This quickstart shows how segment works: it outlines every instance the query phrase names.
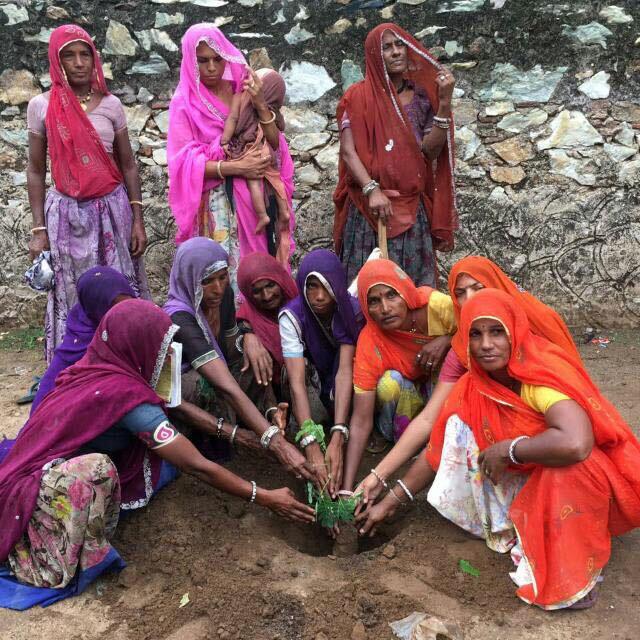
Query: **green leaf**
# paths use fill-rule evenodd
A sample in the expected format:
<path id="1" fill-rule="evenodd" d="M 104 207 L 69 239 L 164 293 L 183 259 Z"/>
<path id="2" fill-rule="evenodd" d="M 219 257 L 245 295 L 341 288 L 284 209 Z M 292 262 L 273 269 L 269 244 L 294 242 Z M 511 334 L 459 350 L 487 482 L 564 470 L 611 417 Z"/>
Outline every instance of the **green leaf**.
<path id="1" fill-rule="evenodd" d="M 463 559 L 459 559 L 459 568 L 464 572 L 475 577 L 479 577 L 480 571 L 472 565 L 467 561 Z"/>

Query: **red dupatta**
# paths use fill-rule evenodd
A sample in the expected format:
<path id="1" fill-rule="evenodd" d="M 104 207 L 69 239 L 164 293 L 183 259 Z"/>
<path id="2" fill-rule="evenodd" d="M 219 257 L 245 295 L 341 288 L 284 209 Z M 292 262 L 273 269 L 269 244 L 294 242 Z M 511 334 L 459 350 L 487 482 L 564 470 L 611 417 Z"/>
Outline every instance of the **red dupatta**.
<path id="1" fill-rule="evenodd" d="M 443 67 L 415 38 L 395 24 L 383 23 L 369 33 L 365 42 L 365 80 L 350 86 L 337 107 L 337 120 L 341 123 L 344 112 L 348 113 L 357 154 L 371 177 L 379 182 L 392 204 L 393 215 L 387 223 L 387 236 L 396 237 L 414 225 L 420 198 L 424 202 L 429 221 L 435 249 L 450 251 L 453 247 L 453 232 L 458 226 L 453 170 L 454 166 L 454 125 L 452 119 L 447 141 L 438 158 L 435 173 L 432 169 L 432 163 L 425 158 L 416 140 L 408 117 L 389 78 L 382 54 L 382 35 L 387 29 L 406 44 L 409 63 L 407 78 L 425 91 L 435 113 L 439 105 L 436 76 Z M 346 164 L 341 158 L 339 165 L 339 180 L 334 196 L 335 209 L 334 240 L 337 252 L 340 248 L 350 200 L 373 227 L 377 231 L 377 221 L 368 210 L 368 199 L 363 196 L 360 187 L 349 174 Z"/>
<path id="2" fill-rule="evenodd" d="M 237 275 L 238 279 L 238 285 L 244 297 L 243 301 L 240 305 L 236 314 L 236 319 L 249 321 L 253 330 L 278 364 L 282 366 L 284 362 L 280 338 L 278 320 L 262 312 L 255 306 L 252 296 L 252 285 L 259 280 L 269 280 L 278 284 L 282 292 L 282 306 L 298 295 L 298 290 L 295 282 L 287 270 L 272 255 L 256 252 L 244 257 L 240 261 Z"/>
<path id="3" fill-rule="evenodd" d="M 100 138 L 68 82 L 60 60 L 60 53 L 64 46 L 74 42 L 82 42 L 88 45 L 92 52 L 94 68 L 91 86 L 93 90 L 104 95 L 109 95 L 99 55 L 89 34 L 77 25 L 63 25 L 53 31 L 50 38 L 48 53 L 52 86 L 45 121 L 50 152 L 52 177 L 57 189 L 72 198 L 89 199 L 107 195 L 123 182 L 122 174 L 105 149 Z"/>

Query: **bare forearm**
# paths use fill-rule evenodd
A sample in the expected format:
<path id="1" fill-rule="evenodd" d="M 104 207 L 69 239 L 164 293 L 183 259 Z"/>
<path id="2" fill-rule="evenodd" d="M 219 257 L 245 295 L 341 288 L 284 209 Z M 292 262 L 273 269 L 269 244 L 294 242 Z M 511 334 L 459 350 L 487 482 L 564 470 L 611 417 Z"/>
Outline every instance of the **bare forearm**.
<path id="1" fill-rule="evenodd" d="M 32 215 L 33 227 L 45 226 L 44 208 L 45 194 L 46 189 L 45 184 L 45 174 L 29 167 L 27 171 L 27 181 L 28 197 Z"/>
<path id="2" fill-rule="evenodd" d="M 341 156 L 347 167 L 349 173 L 352 177 L 361 187 L 373 180 L 362 162 L 356 152 L 353 150 L 351 151 L 341 151 Z"/>
<path id="3" fill-rule="evenodd" d="M 266 103 L 264 103 L 255 107 L 259 118 L 261 128 L 262 128 L 265 138 L 273 150 L 279 150 L 280 132 L 276 124 L 274 115 L 271 111 Z"/>
<path id="4" fill-rule="evenodd" d="M 311 411 L 306 388 L 304 381 L 292 380 L 290 383 L 290 387 L 293 406 L 293 412 L 299 426 L 301 426 L 304 421 L 311 418 Z"/>
<path id="5" fill-rule="evenodd" d="M 122 170 L 125 186 L 130 200 L 135 202 L 131 205 L 135 221 L 136 220 L 142 220 L 142 207 L 137 203 L 142 201 L 141 189 L 139 175 L 137 168 L 134 163 L 133 166 L 128 166 Z"/>
<path id="6" fill-rule="evenodd" d="M 424 450 L 422 450 L 403 478 L 403 482 L 414 496 L 427 487 L 433 480 L 435 476 L 435 472 L 429 464 Z"/>
<path id="7" fill-rule="evenodd" d="M 335 383 L 335 401 L 334 424 L 342 424 L 346 423 L 348 419 L 353 391 L 353 380 L 351 368 L 345 369 L 340 368 L 336 374 Z"/>
<path id="8" fill-rule="evenodd" d="M 541 434 L 533 438 L 523 440 L 517 443 L 514 454 L 519 461 L 525 463 L 535 463 L 550 467 L 563 467 L 583 461 L 590 453 L 592 448 L 558 429 L 550 428 Z"/>
<path id="9" fill-rule="evenodd" d="M 373 427 L 373 414 L 369 420 L 363 420 L 354 415 L 351 422 L 350 429 L 350 436 L 347 445 L 346 457 L 344 466 L 343 489 L 352 490 L 354 485 L 359 466 L 365 449 Z"/>

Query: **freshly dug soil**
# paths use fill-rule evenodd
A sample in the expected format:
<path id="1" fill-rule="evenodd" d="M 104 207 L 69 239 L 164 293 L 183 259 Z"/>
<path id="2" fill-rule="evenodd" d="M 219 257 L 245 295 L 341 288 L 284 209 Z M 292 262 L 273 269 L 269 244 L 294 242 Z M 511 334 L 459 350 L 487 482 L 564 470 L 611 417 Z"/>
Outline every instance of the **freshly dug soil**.
<path id="1" fill-rule="evenodd" d="M 512 567 L 509 557 L 496 554 L 438 515 L 424 500 L 400 513 L 394 522 L 385 525 L 375 538 L 359 541 L 359 554 L 348 557 L 333 556 L 333 543 L 321 529 L 290 524 L 261 509 L 227 496 L 185 475 L 155 498 L 147 509 L 123 517 L 113 543 L 129 564 L 123 574 L 104 576 L 83 595 L 50 607 L 22 612 L 0 611 L 0 637 L 20 640 L 58 637 L 71 640 L 197 640 L 225 638 L 248 640 L 349 640 L 357 623 L 362 623 L 369 640 L 392 639 L 388 623 L 418 610 L 458 622 L 469 640 L 567 638 L 636 640 L 640 623 L 640 531 L 613 540 L 612 555 L 597 605 L 589 611 L 548 613 L 522 604 L 514 595 L 515 588 L 508 575 Z M 637 431 L 640 422 L 640 332 L 620 333 L 605 349 L 589 344 L 581 349 L 591 373 Z M 13 436 L 29 412 L 12 404 L 26 387 L 32 374 L 41 370 L 40 353 L 0 351 L 1 406 L 5 420 L 1 432 Z M 303 487 L 288 479 L 274 462 L 244 453 L 229 464 L 230 469 L 267 487 L 292 486 L 303 500 Z M 460 558 L 479 570 L 478 578 L 459 570 Z M 374 459 L 364 460 L 362 470 L 371 468 Z M 187 593 L 189 604 L 179 606 Z"/>

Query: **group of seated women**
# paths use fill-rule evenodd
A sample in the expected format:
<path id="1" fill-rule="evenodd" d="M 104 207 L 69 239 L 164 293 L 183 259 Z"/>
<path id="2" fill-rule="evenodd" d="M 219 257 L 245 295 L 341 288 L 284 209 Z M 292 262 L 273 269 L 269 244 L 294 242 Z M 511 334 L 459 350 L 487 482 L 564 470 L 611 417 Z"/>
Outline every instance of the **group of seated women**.
<path id="1" fill-rule="evenodd" d="M 312 524 L 315 512 L 288 488 L 267 490 L 255 479 L 242 479 L 221 464 L 234 448 L 268 452 L 296 478 L 311 482 L 335 499 L 353 490 L 360 499 L 356 519 L 360 535 L 373 535 L 378 525 L 429 485 L 427 501 L 444 516 L 500 552 L 511 552 L 519 598 L 546 609 L 591 607 L 610 552 L 611 538 L 640 525 L 640 445 L 627 424 L 590 379 L 564 322 L 552 309 L 520 289 L 489 259 L 468 256 L 450 269 L 449 295 L 414 283 L 400 267 L 385 258 L 366 261 L 351 289 L 338 256 L 324 249 L 313 250 L 301 260 L 295 281 L 273 256 L 254 252 L 241 260 L 237 278 L 244 298 L 237 310 L 230 285 L 227 253 L 210 238 L 192 238 L 176 250 L 165 308 L 134 297 L 124 277 L 108 267 L 91 268 L 78 281 L 78 303 L 70 312 L 64 341 L 58 348 L 31 415 L 0 466 L 0 562 L 7 562 L 15 584 L 62 590 L 114 563 L 117 554 L 110 544 L 121 511 L 144 507 L 157 490 L 176 476 L 176 468 L 226 492 L 294 520 Z M 361 469 L 362 454 L 374 435 L 395 445 L 370 471 Z M 180 379 L 181 401 L 168 408 L 171 380 Z M 405 475 L 394 482 L 390 477 L 418 453 Z"/>

